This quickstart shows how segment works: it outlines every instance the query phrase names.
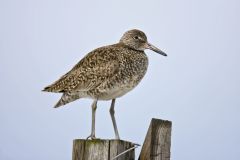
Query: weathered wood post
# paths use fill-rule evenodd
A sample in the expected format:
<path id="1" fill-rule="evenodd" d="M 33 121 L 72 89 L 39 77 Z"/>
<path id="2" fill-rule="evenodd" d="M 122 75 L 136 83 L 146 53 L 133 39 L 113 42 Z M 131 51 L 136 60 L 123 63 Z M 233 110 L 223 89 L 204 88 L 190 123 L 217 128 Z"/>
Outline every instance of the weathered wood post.
<path id="1" fill-rule="evenodd" d="M 134 147 L 134 144 L 130 142 L 119 140 L 103 140 L 99 139 L 93 140 L 77 139 L 73 141 L 73 151 L 72 160 L 111 160 L 118 155 L 123 152 L 129 149 L 130 148 Z M 135 154 L 134 150 L 132 150 L 128 152 L 115 159 L 116 160 L 134 160 L 135 158 Z"/>
<path id="2" fill-rule="evenodd" d="M 135 147 L 135 144 L 130 142 L 119 140 L 103 140 L 99 139 L 93 140 L 77 139 L 73 141 L 73 153 L 72 160 L 111 160 L 123 152 L 131 148 Z M 141 151 L 139 158 L 139 160 L 170 160 L 171 135 L 171 129 L 172 125 L 171 121 L 167 121 L 158 119 L 152 119 Z M 123 154 L 115 159 L 114 160 L 134 160 L 135 156 L 134 149 Z"/>
<path id="3" fill-rule="evenodd" d="M 171 129 L 172 125 L 171 121 L 167 121 L 158 119 L 152 119 L 152 120 L 147 133 L 139 158 L 139 160 L 170 160 L 170 156 L 171 138 Z"/>

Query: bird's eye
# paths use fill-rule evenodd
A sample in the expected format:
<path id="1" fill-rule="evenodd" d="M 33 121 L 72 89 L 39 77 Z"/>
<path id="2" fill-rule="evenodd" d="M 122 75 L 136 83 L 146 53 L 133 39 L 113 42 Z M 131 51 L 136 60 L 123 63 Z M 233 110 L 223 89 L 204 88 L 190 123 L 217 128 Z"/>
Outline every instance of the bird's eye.
<path id="1" fill-rule="evenodd" d="M 137 36 L 132 37 L 135 39 L 139 39 L 139 37 Z"/>

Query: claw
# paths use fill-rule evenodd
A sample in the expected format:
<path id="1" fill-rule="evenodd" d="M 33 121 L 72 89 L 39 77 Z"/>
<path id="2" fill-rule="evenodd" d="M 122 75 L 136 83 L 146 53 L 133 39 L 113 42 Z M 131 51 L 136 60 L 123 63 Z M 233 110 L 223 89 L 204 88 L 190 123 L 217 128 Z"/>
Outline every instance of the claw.
<path id="1" fill-rule="evenodd" d="M 87 140 L 91 139 L 92 140 L 96 139 L 95 135 L 91 135 L 93 134 L 89 135 L 86 139 Z"/>

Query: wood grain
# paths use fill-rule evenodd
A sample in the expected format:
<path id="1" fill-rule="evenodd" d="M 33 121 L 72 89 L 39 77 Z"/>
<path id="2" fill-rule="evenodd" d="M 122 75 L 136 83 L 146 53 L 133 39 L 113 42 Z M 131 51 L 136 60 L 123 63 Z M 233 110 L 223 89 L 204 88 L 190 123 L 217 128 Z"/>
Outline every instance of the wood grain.
<path id="1" fill-rule="evenodd" d="M 171 138 L 171 129 L 172 123 L 169 121 L 162 120 L 158 119 L 152 119 L 151 123 L 148 130 L 139 158 L 139 160 L 170 160 L 170 156 Z"/>
<path id="2" fill-rule="evenodd" d="M 122 152 L 134 146 L 134 144 L 130 142 L 119 140 L 103 140 L 99 139 L 93 140 L 77 139 L 73 141 L 73 153 L 72 160 L 111 160 L 116 156 Z M 134 150 L 132 150 L 117 158 L 116 160 L 134 160 L 135 154 Z"/>

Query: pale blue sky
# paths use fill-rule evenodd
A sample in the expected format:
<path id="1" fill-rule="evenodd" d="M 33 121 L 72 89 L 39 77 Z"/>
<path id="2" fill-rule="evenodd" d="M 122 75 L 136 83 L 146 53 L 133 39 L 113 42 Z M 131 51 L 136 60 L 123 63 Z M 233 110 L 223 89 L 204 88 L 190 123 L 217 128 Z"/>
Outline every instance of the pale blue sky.
<path id="1" fill-rule="evenodd" d="M 172 159 L 185 160 L 200 160 L 204 159 L 233 160 L 240 159 L 240 42 L 240 0 L 172 0 L 166 1 L 158 0 L 141 1 L 137 0 L 105 1 L 55 0 L 0 0 L 0 86 L 1 90 L 0 121 L 0 160 L 14 160 L 18 159 L 27 160 L 54 160 L 71 160 L 72 140 L 76 138 L 85 138 L 90 134 L 91 120 L 91 100 L 80 100 L 58 109 L 52 108 L 61 95 L 40 92 L 42 88 L 58 78 L 67 71 L 87 53 L 93 49 L 101 46 L 118 42 L 123 33 L 128 29 L 137 28 L 142 30 L 147 34 L 149 42 L 160 48 L 167 53 L 168 57 L 161 56 L 151 51 L 146 51 L 149 58 L 149 67 L 146 75 L 139 86 L 116 102 L 116 117 L 121 138 L 130 141 L 142 144 L 149 124 L 152 117 L 170 120 L 173 122 L 171 155 Z M 97 112 L 96 135 L 101 138 L 115 138 L 109 112 L 110 102 L 99 102 Z M 137 155 L 140 149 L 136 151 Z"/>

